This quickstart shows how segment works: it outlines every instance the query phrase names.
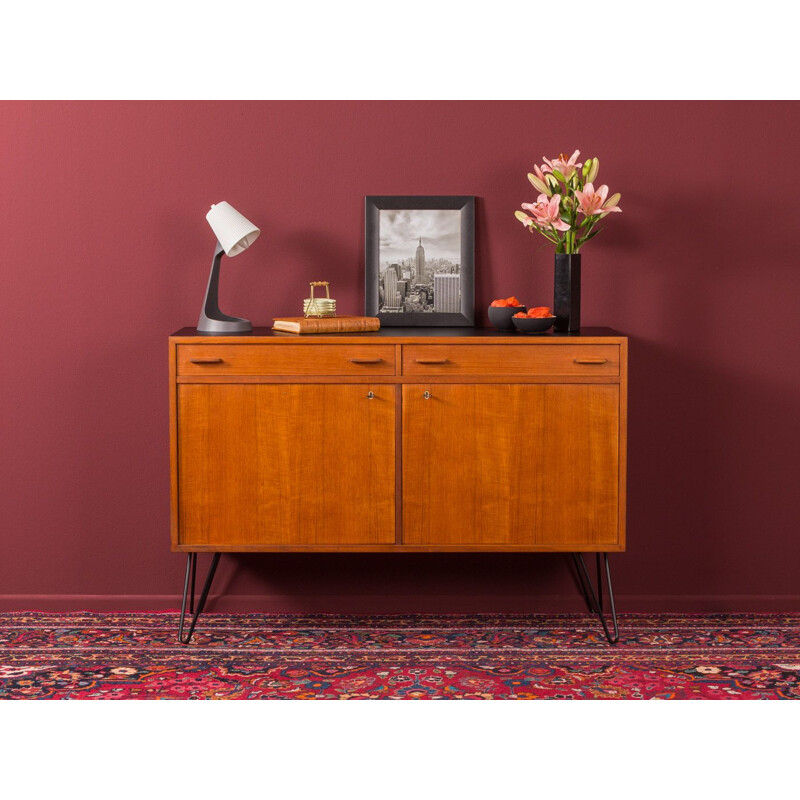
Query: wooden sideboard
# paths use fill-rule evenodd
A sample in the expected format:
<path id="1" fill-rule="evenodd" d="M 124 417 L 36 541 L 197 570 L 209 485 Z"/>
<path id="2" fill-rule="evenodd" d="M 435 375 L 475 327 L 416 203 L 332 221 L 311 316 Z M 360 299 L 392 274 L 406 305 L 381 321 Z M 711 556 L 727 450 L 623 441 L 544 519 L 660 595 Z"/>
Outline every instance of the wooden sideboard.
<path id="1" fill-rule="evenodd" d="M 511 551 L 619 552 L 625 549 L 627 338 L 605 329 L 588 329 L 577 335 L 524 336 L 479 329 L 383 329 L 377 333 L 301 336 L 258 329 L 244 336 L 203 336 L 186 328 L 169 337 L 172 550 L 195 554 L 199 552 L 290 551 L 342 552 Z"/>

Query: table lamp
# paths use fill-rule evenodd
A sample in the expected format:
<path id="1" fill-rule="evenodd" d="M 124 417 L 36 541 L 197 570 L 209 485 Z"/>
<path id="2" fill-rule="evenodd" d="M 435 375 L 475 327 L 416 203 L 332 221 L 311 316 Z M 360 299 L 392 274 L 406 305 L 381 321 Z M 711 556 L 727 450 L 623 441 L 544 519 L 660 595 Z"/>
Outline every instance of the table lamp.
<path id="1" fill-rule="evenodd" d="M 223 253 L 230 257 L 235 256 L 247 249 L 259 236 L 260 230 L 229 204 L 224 201 L 211 206 L 206 218 L 217 238 L 217 241 L 204 303 L 197 326 L 197 332 L 221 335 L 242 333 L 252 331 L 252 323 L 248 320 L 227 315 L 218 308 L 218 291 L 220 264 Z"/>

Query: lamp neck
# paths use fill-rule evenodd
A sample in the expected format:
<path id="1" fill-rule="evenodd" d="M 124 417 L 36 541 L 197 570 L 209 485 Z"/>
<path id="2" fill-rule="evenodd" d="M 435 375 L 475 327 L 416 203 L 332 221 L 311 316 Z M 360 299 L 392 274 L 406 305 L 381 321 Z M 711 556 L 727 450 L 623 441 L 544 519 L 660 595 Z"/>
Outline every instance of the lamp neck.
<path id="1" fill-rule="evenodd" d="M 217 241 L 212 262 L 204 305 L 204 311 L 206 316 L 212 319 L 219 318 L 218 292 L 220 265 L 224 249 L 218 240 Z"/>
<path id="2" fill-rule="evenodd" d="M 213 334 L 233 334 L 246 333 L 252 330 L 252 326 L 249 320 L 224 314 L 219 308 L 218 301 L 218 290 L 221 259 L 225 251 L 218 240 L 215 249 L 204 303 L 197 326 L 198 332 Z"/>

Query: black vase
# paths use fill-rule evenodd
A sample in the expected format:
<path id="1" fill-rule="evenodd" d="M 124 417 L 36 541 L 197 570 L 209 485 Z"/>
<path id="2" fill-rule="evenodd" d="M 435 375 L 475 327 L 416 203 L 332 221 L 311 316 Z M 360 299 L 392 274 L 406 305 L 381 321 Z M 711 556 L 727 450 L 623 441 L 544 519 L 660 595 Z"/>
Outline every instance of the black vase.
<path id="1" fill-rule="evenodd" d="M 554 289 L 554 303 L 553 312 L 556 317 L 554 328 L 555 332 L 578 332 L 580 328 L 581 282 L 581 255 L 555 253 Z"/>

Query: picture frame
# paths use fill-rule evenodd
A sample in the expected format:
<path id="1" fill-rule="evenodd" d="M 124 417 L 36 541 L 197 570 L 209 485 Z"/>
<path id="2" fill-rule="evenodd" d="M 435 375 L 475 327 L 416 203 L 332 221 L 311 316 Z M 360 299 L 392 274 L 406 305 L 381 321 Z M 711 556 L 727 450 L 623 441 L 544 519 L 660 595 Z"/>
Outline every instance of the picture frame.
<path id="1" fill-rule="evenodd" d="M 367 316 L 378 317 L 382 326 L 427 327 L 472 327 L 475 323 L 474 294 L 474 259 L 475 197 L 471 196 L 365 196 L 365 312 Z"/>

